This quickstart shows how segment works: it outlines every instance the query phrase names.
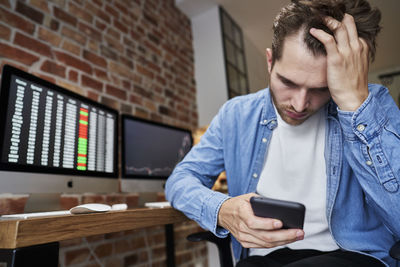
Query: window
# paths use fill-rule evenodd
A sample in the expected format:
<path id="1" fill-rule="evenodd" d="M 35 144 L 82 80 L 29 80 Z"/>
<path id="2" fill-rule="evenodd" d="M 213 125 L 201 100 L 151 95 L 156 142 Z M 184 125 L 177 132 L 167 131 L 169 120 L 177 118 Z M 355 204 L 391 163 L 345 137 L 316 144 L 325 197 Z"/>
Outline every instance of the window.
<path id="1" fill-rule="evenodd" d="M 220 13 L 222 32 L 223 45 L 224 49 L 225 64 L 228 87 L 228 97 L 232 98 L 239 95 L 249 94 L 247 69 L 246 64 L 243 40 L 243 37 L 241 29 L 226 12 L 223 8 L 220 7 Z"/>

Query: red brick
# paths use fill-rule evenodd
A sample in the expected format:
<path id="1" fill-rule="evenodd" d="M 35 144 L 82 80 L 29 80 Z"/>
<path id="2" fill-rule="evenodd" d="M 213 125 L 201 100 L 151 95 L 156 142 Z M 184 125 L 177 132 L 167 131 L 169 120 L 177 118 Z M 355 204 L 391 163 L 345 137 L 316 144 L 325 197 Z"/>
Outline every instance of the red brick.
<path id="1" fill-rule="evenodd" d="M 92 69 L 90 65 L 80 59 L 70 55 L 63 52 L 55 51 L 56 56 L 59 61 L 65 64 L 75 68 L 83 71 L 89 74 L 91 74 L 92 73 Z"/>
<path id="2" fill-rule="evenodd" d="M 4 9 L 5 8 L 0 7 L 0 21 L 4 22 L 8 25 L 12 27 L 17 28 L 29 34 L 33 34 L 33 33 L 35 29 L 35 25 L 27 20 Z"/>
<path id="3" fill-rule="evenodd" d="M 70 14 L 74 14 L 76 17 L 81 19 L 91 24 L 93 21 L 93 16 L 89 13 L 71 2 L 69 4 L 69 12 Z"/>
<path id="4" fill-rule="evenodd" d="M 133 250 L 132 247 L 131 243 L 125 239 L 123 239 L 115 242 L 115 253 L 119 254 L 122 253 L 128 252 Z"/>
<path id="5" fill-rule="evenodd" d="M 9 2 L 9 0 L 0 0 L 0 5 L 3 5 L 8 8 L 11 8 L 11 6 Z"/>
<path id="6" fill-rule="evenodd" d="M 124 14 L 129 16 L 130 15 L 129 11 L 126 6 L 126 4 L 122 4 L 118 2 L 114 2 L 114 6 L 119 10 L 119 12 L 125 13 Z"/>
<path id="7" fill-rule="evenodd" d="M 106 81 L 110 81 L 109 77 L 108 76 L 108 72 L 95 68 L 94 67 L 94 72 L 96 77 Z"/>
<path id="8" fill-rule="evenodd" d="M 134 115 L 139 117 L 147 119 L 149 116 L 149 112 L 143 109 L 144 108 L 136 107 Z"/>
<path id="9" fill-rule="evenodd" d="M 136 104 L 141 105 L 143 104 L 142 97 L 132 94 L 130 97 L 130 102 Z"/>
<path id="10" fill-rule="evenodd" d="M 96 194 L 84 194 L 82 197 L 82 203 L 105 203 L 105 197 L 104 195 Z"/>
<path id="11" fill-rule="evenodd" d="M 50 13 L 50 11 L 48 7 L 48 1 L 44 0 L 30 0 L 29 3 L 34 6 L 38 8 L 47 13 Z"/>
<path id="12" fill-rule="evenodd" d="M 67 37 L 73 40 L 82 45 L 85 45 L 86 43 L 86 36 L 82 34 L 67 27 L 63 27 L 61 31 L 61 33 L 62 35 Z"/>
<path id="13" fill-rule="evenodd" d="M 130 32 L 130 36 L 135 40 L 137 41 L 141 40 L 143 36 L 142 34 L 135 31 L 136 30 L 132 30 Z"/>
<path id="14" fill-rule="evenodd" d="M 122 203 L 125 203 L 125 196 L 122 194 L 108 194 L 106 197 L 106 203 L 110 205 Z"/>
<path id="15" fill-rule="evenodd" d="M 149 22 L 153 25 L 157 27 L 158 27 L 158 19 L 154 16 L 147 12 L 143 12 L 143 16 L 145 20 Z"/>
<path id="16" fill-rule="evenodd" d="M 144 103 L 144 107 L 145 107 L 152 112 L 157 112 L 157 105 L 152 101 L 145 100 Z"/>
<path id="17" fill-rule="evenodd" d="M 74 44 L 74 43 L 67 40 L 64 40 L 62 47 L 62 49 L 73 54 L 77 56 L 80 56 L 81 52 L 81 47 L 78 45 Z"/>
<path id="18" fill-rule="evenodd" d="M 127 99 L 127 95 L 125 91 L 113 86 L 109 85 L 107 85 L 106 88 L 106 93 L 110 95 L 114 96 L 123 100 L 125 100 Z"/>
<path id="19" fill-rule="evenodd" d="M 113 23 L 116 28 L 122 32 L 126 34 L 128 33 L 128 28 L 122 23 L 116 19 L 113 19 Z"/>
<path id="20" fill-rule="evenodd" d="M 115 52 L 111 49 L 108 47 L 104 45 L 101 45 L 100 49 L 101 51 L 101 55 L 105 57 L 116 61 L 117 59 L 118 61 L 118 56 L 116 52 Z"/>
<path id="21" fill-rule="evenodd" d="M 97 20 L 96 21 L 95 26 L 97 26 L 95 27 L 101 31 L 104 31 L 107 27 L 107 25 Z"/>
<path id="22" fill-rule="evenodd" d="M 132 255 L 125 256 L 124 259 L 124 266 L 131 266 L 137 264 L 139 262 L 139 258 L 138 254 L 130 254 Z"/>
<path id="23" fill-rule="evenodd" d="M 45 72 L 56 75 L 60 77 L 65 78 L 66 76 L 66 67 L 63 65 L 58 64 L 49 60 L 46 60 L 42 65 L 40 69 Z"/>
<path id="24" fill-rule="evenodd" d="M 134 88 L 134 92 L 137 93 L 142 96 L 147 98 L 151 99 L 153 95 L 152 92 L 149 91 L 139 86 L 135 85 Z"/>
<path id="25" fill-rule="evenodd" d="M 124 47 L 119 41 L 114 38 L 107 36 L 104 37 L 104 38 L 109 48 L 111 48 L 117 51 L 121 54 L 124 52 Z"/>
<path id="26" fill-rule="evenodd" d="M 94 64 L 104 68 L 108 67 L 107 66 L 107 62 L 104 58 L 97 55 L 87 50 L 84 50 L 83 53 L 83 58 L 89 61 Z"/>
<path id="27" fill-rule="evenodd" d="M 120 111 L 121 113 L 130 114 L 132 113 L 132 107 L 131 105 L 122 103 L 120 106 Z"/>
<path id="28" fill-rule="evenodd" d="M 123 80 L 122 83 L 123 87 L 126 91 L 130 91 L 131 87 L 131 84 L 129 80 Z"/>
<path id="29" fill-rule="evenodd" d="M 11 35 L 11 30 L 7 27 L 3 25 L 0 25 L 0 38 L 2 39 L 9 40 Z"/>
<path id="30" fill-rule="evenodd" d="M 67 266 L 69 265 L 81 263 L 85 261 L 89 258 L 90 254 L 90 252 L 88 248 L 83 248 L 74 250 L 71 251 L 67 251 L 65 254 L 65 262 Z"/>
<path id="31" fill-rule="evenodd" d="M 76 27 L 78 21 L 76 17 L 65 11 L 56 6 L 55 5 L 53 9 L 54 15 L 54 16 L 62 21 L 75 27 Z"/>
<path id="32" fill-rule="evenodd" d="M 101 103 L 103 103 L 103 104 L 108 106 L 114 109 L 120 110 L 119 109 L 119 102 L 113 99 L 103 96 L 101 98 Z"/>
<path id="33" fill-rule="evenodd" d="M 94 101 L 98 102 L 99 98 L 99 95 L 96 93 L 91 91 L 87 91 L 87 97 Z"/>
<path id="34" fill-rule="evenodd" d="M 61 209 L 69 209 L 80 204 L 80 195 L 72 195 L 64 194 L 60 196 L 60 203 Z"/>
<path id="35" fill-rule="evenodd" d="M 154 74 L 146 68 L 143 67 L 139 65 L 137 65 L 137 71 L 141 74 L 146 76 L 151 79 L 153 79 L 154 78 Z"/>
<path id="36" fill-rule="evenodd" d="M 133 61 L 125 57 L 121 57 L 120 59 L 121 63 L 129 68 L 129 69 L 133 69 L 134 67 Z"/>
<path id="37" fill-rule="evenodd" d="M 101 235 L 97 235 L 86 237 L 87 242 L 92 243 L 96 243 L 96 242 L 104 240 L 104 236 L 102 233 Z"/>
<path id="38" fill-rule="evenodd" d="M 86 10 L 90 10 L 92 14 L 94 14 L 96 16 L 109 24 L 111 23 L 111 20 L 109 15 L 103 11 L 87 1 L 85 1 L 85 8 Z"/>
<path id="39" fill-rule="evenodd" d="M 112 244 L 108 243 L 106 244 L 102 244 L 96 247 L 94 250 L 95 253 L 98 258 L 103 258 L 111 255 L 112 253 Z"/>
<path id="40" fill-rule="evenodd" d="M 88 76 L 84 75 L 82 75 L 81 78 L 82 86 L 84 86 L 89 87 L 101 92 L 103 87 L 103 83 Z"/>
<path id="41" fill-rule="evenodd" d="M 62 39 L 63 38 L 58 35 L 44 28 L 40 27 L 39 30 L 38 35 L 39 39 L 47 42 L 53 45 L 54 46 L 58 47 L 61 42 Z"/>
<path id="42" fill-rule="evenodd" d="M 79 30 L 84 33 L 89 37 L 97 41 L 101 41 L 102 39 L 102 34 L 98 31 L 90 26 L 87 26 L 89 25 L 83 23 L 79 23 L 78 26 Z"/>
<path id="43" fill-rule="evenodd" d="M 23 213 L 25 205 L 28 199 L 28 195 L 24 196 L 20 196 L 16 195 L 15 196 L 5 197 L 1 197 L 0 200 L 0 215 L 9 214 Z"/>
<path id="44" fill-rule="evenodd" d="M 119 40 L 121 35 L 120 33 L 112 28 L 109 28 L 107 31 L 107 33 L 108 35 L 113 37 L 117 40 Z"/>
<path id="45" fill-rule="evenodd" d="M 119 11 L 115 10 L 114 7 L 110 6 L 112 5 L 106 4 L 105 11 L 113 16 L 118 19 L 119 17 L 119 13 L 120 15 Z"/>
<path id="46" fill-rule="evenodd" d="M 49 28 L 51 29 L 49 30 L 57 31 L 60 27 L 60 22 L 56 21 L 58 20 L 53 19 L 47 20 L 45 19 L 44 25 L 48 27 Z"/>
<path id="47" fill-rule="evenodd" d="M 149 62 L 148 61 L 147 66 L 152 69 L 155 73 L 161 73 L 162 69 L 160 67 L 155 64 L 151 62 Z"/>
<path id="48" fill-rule="evenodd" d="M 78 72 L 74 71 L 75 70 L 70 70 L 68 74 L 68 79 L 73 82 L 78 82 Z"/>
<path id="49" fill-rule="evenodd" d="M 127 67 L 123 65 L 116 63 L 112 61 L 110 61 L 109 64 L 109 71 L 111 71 L 113 73 L 118 74 L 129 79 L 131 79 L 133 74 L 131 70 Z"/>
<path id="50" fill-rule="evenodd" d="M 32 8 L 24 3 L 20 1 L 18 1 L 16 7 L 16 11 L 21 14 L 40 24 L 42 24 L 43 23 L 44 15 L 43 13 Z"/>
<path id="51" fill-rule="evenodd" d="M 91 1 L 97 5 L 97 6 L 102 7 L 103 3 L 102 1 L 98 0 L 93 0 Z"/>
<path id="52" fill-rule="evenodd" d="M 0 43 L 0 56 L 6 58 L 10 59 L 15 60 L 24 64 L 30 66 L 35 62 L 39 60 L 39 57 L 24 51 L 18 48 L 4 44 Z"/>

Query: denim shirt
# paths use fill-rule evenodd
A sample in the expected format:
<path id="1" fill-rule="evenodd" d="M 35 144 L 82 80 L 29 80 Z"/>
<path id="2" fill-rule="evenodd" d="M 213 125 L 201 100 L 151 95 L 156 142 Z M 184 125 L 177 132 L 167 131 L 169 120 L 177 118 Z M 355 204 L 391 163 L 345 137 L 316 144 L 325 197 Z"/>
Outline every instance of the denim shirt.
<path id="1" fill-rule="evenodd" d="M 369 98 L 354 112 L 340 111 L 332 100 L 325 105 L 326 119 L 326 136 L 325 153 L 327 184 L 327 201 L 326 214 L 331 234 L 341 249 L 369 254 L 381 260 L 388 266 L 400 266 L 400 264 L 389 256 L 390 247 L 400 238 L 400 112 L 386 88 L 379 85 L 369 84 Z M 268 87 L 256 93 L 234 98 L 224 104 L 197 145 L 187 154 L 183 161 L 178 164 L 166 183 L 166 196 L 174 208 L 180 210 L 191 219 L 195 220 L 202 227 L 223 238 L 230 233 L 217 225 L 218 213 L 221 205 L 228 198 L 256 191 L 256 187 L 262 170 L 272 132 L 277 127 L 277 119 Z M 219 174 L 226 170 L 229 196 L 215 191 L 210 190 Z M 236 259 L 247 257 L 247 250 L 242 248 L 239 242 L 232 238 L 233 251 Z"/>

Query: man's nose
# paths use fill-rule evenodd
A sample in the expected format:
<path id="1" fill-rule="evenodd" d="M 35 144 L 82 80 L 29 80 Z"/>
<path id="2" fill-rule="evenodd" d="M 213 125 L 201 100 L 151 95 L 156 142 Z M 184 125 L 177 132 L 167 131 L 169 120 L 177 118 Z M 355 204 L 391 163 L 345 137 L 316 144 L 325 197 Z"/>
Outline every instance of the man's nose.
<path id="1" fill-rule="evenodd" d="M 309 104 L 309 97 L 307 89 L 299 89 L 292 98 L 292 105 L 295 111 L 300 113 L 305 111 L 308 108 Z"/>

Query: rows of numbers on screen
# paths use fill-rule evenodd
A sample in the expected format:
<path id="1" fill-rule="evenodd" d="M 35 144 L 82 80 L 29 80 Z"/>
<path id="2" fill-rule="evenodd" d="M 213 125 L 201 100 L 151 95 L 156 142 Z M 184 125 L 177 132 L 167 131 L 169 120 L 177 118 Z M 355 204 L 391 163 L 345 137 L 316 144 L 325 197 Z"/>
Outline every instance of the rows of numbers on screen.
<path id="1" fill-rule="evenodd" d="M 9 145 L 8 162 L 22 164 L 81 170 L 95 171 L 112 173 L 114 166 L 114 138 L 115 116 L 105 111 L 53 90 L 27 82 L 17 77 L 13 77 L 9 96 L 10 104 L 14 106 L 14 112 L 8 117 L 11 121 L 9 132 Z"/>

